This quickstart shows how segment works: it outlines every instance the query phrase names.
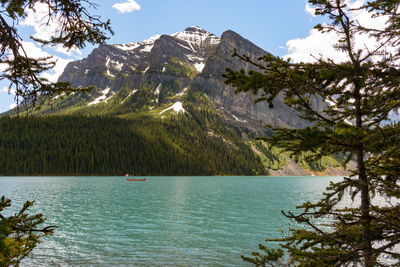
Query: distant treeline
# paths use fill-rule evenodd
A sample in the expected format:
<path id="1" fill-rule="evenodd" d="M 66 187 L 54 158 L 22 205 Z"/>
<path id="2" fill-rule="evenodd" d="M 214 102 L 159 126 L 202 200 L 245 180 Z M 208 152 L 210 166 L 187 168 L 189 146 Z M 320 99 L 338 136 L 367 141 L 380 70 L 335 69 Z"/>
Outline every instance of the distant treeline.
<path id="1" fill-rule="evenodd" d="M 126 119 L 116 117 L 82 116 L 44 116 L 13 118 L 7 117 L 0 117 L 0 175 L 121 175 L 128 173 L 135 175 L 244 175 L 267 174 L 259 159 L 241 140 L 237 133 L 228 129 L 213 116 L 204 111 L 198 111 L 192 109 L 190 115 L 177 115 L 164 118 L 135 117 Z"/>

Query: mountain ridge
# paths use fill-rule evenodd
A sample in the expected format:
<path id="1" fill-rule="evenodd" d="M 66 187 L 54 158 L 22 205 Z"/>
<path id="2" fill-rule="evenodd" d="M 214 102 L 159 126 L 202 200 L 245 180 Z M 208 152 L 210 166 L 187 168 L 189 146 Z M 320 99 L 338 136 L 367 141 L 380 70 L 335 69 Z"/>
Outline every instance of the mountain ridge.
<path id="1" fill-rule="evenodd" d="M 69 63 L 59 80 L 70 82 L 74 87 L 94 85 L 98 88 L 98 92 L 93 95 L 107 100 L 122 87 L 125 82 L 136 85 L 151 82 L 157 83 L 156 87 L 165 80 L 169 83 L 171 76 L 178 76 L 186 87 L 192 84 L 205 88 L 204 92 L 208 95 L 215 104 L 217 109 L 223 108 L 227 113 L 227 117 L 239 123 L 253 121 L 247 128 L 251 129 L 258 128 L 266 123 L 277 126 L 290 127 L 303 127 L 308 124 L 301 120 L 283 103 L 282 99 L 276 99 L 275 109 L 270 109 L 266 103 L 253 104 L 255 97 L 249 94 L 235 94 L 234 88 L 227 86 L 223 83 L 222 75 L 226 67 L 237 69 L 244 68 L 248 70 L 249 66 L 231 57 L 234 48 L 240 53 L 246 54 L 255 60 L 267 52 L 231 30 L 225 31 L 220 38 L 197 26 L 191 26 L 180 32 L 169 35 L 158 35 L 146 41 L 125 44 L 103 45 L 93 51 L 87 58 L 80 61 Z M 103 97 L 100 93 L 110 86 L 111 90 Z M 84 66 L 94 66 L 90 70 Z M 123 76 L 129 80 L 124 82 Z M 187 69 L 182 69 L 183 64 Z"/>
<path id="2" fill-rule="evenodd" d="M 86 58 L 69 63 L 58 81 L 68 82 L 75 87 L 95 86 L 90 94 L 78 93 L 54 98 L 51 105 L 44 106 L 37 114 L 48 115 L 99 115 L 116 116 L 122 118 L 149 118 L 170 120 L 175 121 L 177 114 L 191 118 L 204 131 L 198 131 L 198 138 L 205 138 L 220 142 L 227 151 L 239 145 L 232 146 L 234 134 L 236 142 L 240 139 L 253 151 L 255 157 L 259 157 L 263 163 L 266 170 L 274 170 L 276 165 L 287 166 L 287 171 L 271 172 L 277 174 L 293 173 L 296 163 L 279 156 L 280 151 L 273 153 L 266 148 L 252 142 L 252 138 L 258 135 L 268 135 L 272 133 L 263 125 L 268 124 L 283 127 L 307 127 L 309 123 L 301 119 L 285 105 L 280 95 L 274 102 L 275 109 L 270 109 L 264 101 L 254 105 L 255 96 L 243 93 L 235 94 L 235 88 L 225 85 L 222 75 L 226 68 L 251 70 L 255 68 L 232 57 L 234 49 L 240 54 L 244 54 L 255 60 L 267 52 L 231 30 L 226 31 L 219 37 L 197 26 L 191 26 L 180 32 L 169 35 L 157 35 L 145 41 L 122 44 L 104 44 L 93 50 Z M 310 174 L 314 165 L 305 163 L 301 169 L 310 168 Z M 324 105 L 320 100 L 316 98 L 315 106 Z M 337 168 L 337 161 L 334 159 L 326 162 L 333 162 Z M 339 172 L 331 171 L 334 176 Z M 223 126 L 229 131 L 222 130 Z M 318 171 L 324 171 L 319 167 Z"/>

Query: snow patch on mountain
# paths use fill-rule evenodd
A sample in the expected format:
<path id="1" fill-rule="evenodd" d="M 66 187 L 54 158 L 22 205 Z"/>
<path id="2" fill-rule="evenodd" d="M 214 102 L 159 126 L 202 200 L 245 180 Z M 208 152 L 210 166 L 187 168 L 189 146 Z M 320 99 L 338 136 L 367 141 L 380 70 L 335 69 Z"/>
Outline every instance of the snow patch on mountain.
<path id="1" fill-rule="evenodd" d="M 206 64 L 202 62 L 200 63 L 195 63 L 194 65 L 198 72 L 202 72 L 203 68 L 204 70 L 205 65 Z"/>
<path id="2" fill-rule="evenodd" d="M 134 89 L 136 90 L 131 91 L 128 95 L 122 102 L 121 104 L 122 104 L 130 97 L 138 91 L 138 89 Z"/>
<path id="3" fill-rule="evenodd" d="M 190 47 L 190 48 L 180 43 L 178 43 L 178 45 L 190 51 L 193 51 L 194 53 L 194 51 L 193 47 Z"/>
<path id="4" fill-rule="evenodd" d="M 140 42 L 136 42 L 125 44 L 120 44 L 112 45 L 116 48 L 126 51 L 133 51 L 139 48 L 140 48 L 140 52 L 151 52 L 151 48 L 152 49 L 155 42 L 155 41 L 159 39 L 161 35 L 155 35 L 146 40 Z"/>
<path id="5" fill-rule="evenodd" d="M 107 94 L 108 94 L 111 88 L 109 87 L 107 87 L 107 88 L 101 91 L 101 93 L 102 95 L 98 97 L 93 101 L 87 104 L 90 106 L 91 105 L 95 105 L 101 102 L 106 102 L 111 98 L 114 96 L 114 91 L 112 95 L 107 98 Z"/>
<path id="6" fill-rule="evenodd" d="M 112 78 L 113 78 L 117 77 L 115 75 L 111 73 L 109 69 L 106 70 L 106 75 Z"/>
<path id="7" fill-rule="evenodd" d="M 177 113 L 183 112 L 184 113 L 186 112 L 182 105 L 183 104 L 179 101 L 175 103 L 170 107 L 160 112 L 159 114 L 162 114 L 172 109 L 173 110 Z"/>
<path id="8" fill-rule="evenodd" d="M 194 55 L 190 54 L 188 55 L 184 55 L 189 59 L 187 60 L 194 61 L 203 61 L 206 59 L 203 57 L 196 56 Z"/>
<path id="9" fill-rule="evenodd" d="M 148 44 L 150 45 L 146 45 L 139 51 L 144 52 L 148 52 L 146 53 L 151 52 L 152 49 L 154 44 Z"/>
<path id="10" fill-rule="evenodd" d="M 232 115 L 236 121 L 238 121 L 244 123 L 249 123 L 245 120 L 242 120 L 237 117 L 233 114 Z"/>
<path id="11" fill-rule="evenodd" d="M 216 45 L 220 42 L 220 38 L 213 34 L 197 26 L 191 26 L 180 32 L 169 35 L 179 40 L 176 44 L 187 50 L 187 54 L 185 55 L 194 68 L 200 73 L 204 70 L 205 62 L 203 47 L 210 45 Z M 147 54 L 151 52 L 155 42 L 162 36 L 160 35 L 156 35 L 142 42 L 137 42 L 125 44 L 120 44 L 112 45 L 116 48 L 131 53 L 138 59 L 142 58 L 142 55 Z M 107 76 L 114 78 L 116 77 L 115 71 L 122 71 L 123 64 L 108 57 L 107 56 L 106 67 L 114 71 L 106 71 Z M 149 68 L 147 66 L 143 72 L 145 74 Z M 162 72 L 166 72 L 166 68 L 162 68 Z"/>
<path id="12" fill-rule="evenodd" d="M 184 31 L 169 35 L 186 42 L 188 46 L 182 44 L 178 44 L 187 49 L 191 51 L 196 52 L 194 46 L 200 47 L 205 44 L 217 45 L 220 41 L 220 38 L 213 34 L 197 26 L 187 27 Z M 151 52 L 152 49 L 156 40 L 157 40 L 162 36 L 157 34 L 157 35 L 153 36 L 146 40 L 140 42 L 136 42 L 124 44 L 118 44 L 112 45 L 117 49 L 130 52 L 138 50 L 146 53 Z"/>
<path id="13" fill-rule="evenodd" d="M 176 95 L 177 96 L 183 96 L 183 95 L 188 89 L 188 87 L 187 87 L 185 88 L 181 91 L 181 92 Z"/>
<path id="14" fill-rule="evenodd" d="M 56 97 L 53 97 L 54 100 L 64 96 L 67 94 L 64 92 L 60 94 L 55 96 Z"/>
<path id="15" fill-rule="evenodd" d="M 190 42 L 188 42 L 189 45 L 191 50 L 194 52 L 196 52 L 196 50 L 195 50 Z"/>
<path id="16" fill-rule="evenodd" d="M 115 74 L 111 73 L 110 69 L 118 72 L 121 71 L 124 65 L 124 63 L 120 63 L 119 61 L 111 59 L 111 56 L 107 56 L 106 59 L 105 63 L 106 71 L 106 75 L 112 78 L 115 78 L 116 76 Z M 89 70 L 86 70 L 85 73 L 86 75 Z M 124 59 L 124 57 L 121 58 Z"/>
<path id="17" fill-rule="evenodd" d="M 205 62 L 204 64 L 205 58 L 203 57 L 198 56 L 191 54 L 187 54 L 189 55 L 185 55 L 188 59 L 190 61 L 194 64 L 194 66 L 198 72 L 202 72 L 203 68 L 204 70 Z"/>
<path id="18" fill-rule="evenodd" d="M 100 92 L 104 95 L 107 95 L 109 93 L 110 89 L 110 87 L 108 87 L 106 88 Z"/>
<path id="19" fill-rule="evenodd" d="M 140 47 L 140 44 L 137 42 L 133 42 L 135 43 L 121 44 L 117 44 L 113 46 L 121 50 L 128 51 L 134 50 L 139 47 Z"/>
<path id="20" fill-rule="evenodd" d="M 106 59 L 105 65 L 108 69 L 109 68 L 109 64 L 111 59 L 110 60 L 110 56 L 107 56 Z"/>
<path id="21" fill-rule="evenodd" d="M 155 95 L 159 95 L 160 94 L 161 82 L 157 87 L 154 93 Z"/>
<path id="22" fill-rule="evenodd" d="M 199 47 L 206 43 L 209 44 L 214 45 L 219 44 L 220 40 L 220 38 L 213 34 L 197 26 L 192 26 L 187 28 L 183 31 L 173 34 L 171 36 L 182 40 L 188 43 L 194 52 L 193 45 L 195 45 Z"/>
<path id="23" fill-rule="evenodd" d="M 160 90 L 162 84 L 160 83 L 157 87 L 154 93 L 155 97 L 156 95 L 157 97 L 155 100 L 156 104 L 157 103 L 159 102 L 159 98 Z"/>
<path id="24" fill-rule="evenodd" d="M 89 105 L 89 106 L 98 104 L 99 103 L 102 101 L 104 101 L 106 98 L 107 97 L 103 95 L 97 98 L 93 101 L 87 104 Z"/>
<path id="25" fill-rule="evenodd" d="M 115 69 L 119 71 L 121 71 L 123 66 L 124 66 L 124 63 L 120 63 L 119 61 L 110 60 L 109 63 L 112 63 L 107 66 Z"/>

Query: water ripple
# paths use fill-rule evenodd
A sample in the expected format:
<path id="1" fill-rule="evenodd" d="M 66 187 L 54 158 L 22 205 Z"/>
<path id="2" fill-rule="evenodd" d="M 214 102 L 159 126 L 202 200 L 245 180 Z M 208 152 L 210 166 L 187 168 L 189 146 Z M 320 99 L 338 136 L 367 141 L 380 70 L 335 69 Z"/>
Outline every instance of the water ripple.
<path id="1" fill-rule="evenodd" d="M 240 258 L 241 253 L 248 255 L 267 237 L 281 237 L 280 228 L 287 226 L 287 220 L 281 216 L 280 210 L 293 209 L 298 204 L 308 200 L 317 200 L 330 180 L 339 178 L 303 177 L 281 177 L 277 178 L 257 177 L 149 177 L 147 182 L 128 182 L 122 177 L 0 177 L 1 193 L 12 199 L 14 211 L 27 200 L 37 200 L 31 212 L 42 212 L 48 219 L 47 223 L 59 226 L 54 235 L 46 238 L 21 265 L 26 266 L 247 266 Z"/>

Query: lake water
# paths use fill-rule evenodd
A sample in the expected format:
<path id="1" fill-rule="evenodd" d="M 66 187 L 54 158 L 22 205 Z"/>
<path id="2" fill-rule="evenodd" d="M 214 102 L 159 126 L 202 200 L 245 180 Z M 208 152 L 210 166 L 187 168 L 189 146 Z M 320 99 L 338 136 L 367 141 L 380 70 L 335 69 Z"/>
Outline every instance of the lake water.
<path id="1" fill-rule="evenodd" d="M 329 181 L 340 181 L 340 177 L 148 177 L 146 182 L 127 182 L 124 177 L 0 177 L 0 194 L 12 199 L 13 211 L 19 209 L 26 200 L 36 200 L 32 212 L 42 212 L 48 219 L 45 225 L 59 225 L 54 235 L 45 238 L 29 257 L 22 262 L 22 266 L 212 266 L 249 266 L 239 258 L 241 254 L 249 256 L 266 238 L 281 237 L 281 229 L 288 229 L 288 221 L 281 214 L 281 210 L 294 210 L 295 206 L 306 201 L 314 201 L 320 198 Z"/>

